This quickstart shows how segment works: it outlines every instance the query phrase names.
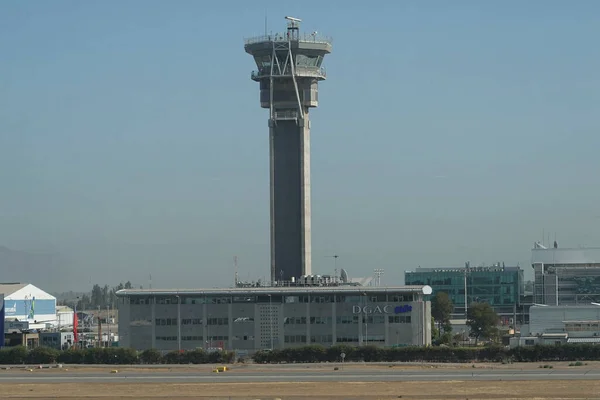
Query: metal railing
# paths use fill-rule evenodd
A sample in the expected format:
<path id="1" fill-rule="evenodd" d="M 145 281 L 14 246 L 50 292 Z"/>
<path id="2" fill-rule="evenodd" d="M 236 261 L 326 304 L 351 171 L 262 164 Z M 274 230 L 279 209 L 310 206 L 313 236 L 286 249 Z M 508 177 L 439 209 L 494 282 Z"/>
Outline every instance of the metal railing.
<path id="1" fill-rule="evenodd" d="M 295 68 L 296 76 L 305 77 L 321 77 L 326 78 L 326 69 L 323 67 L 297 67 Z M 255 70 L 251 72 L 251 79 L 259 79 L 265 77 L 269 77 L 271 72 L 269 68 L 259 70 Z M 290 76 L 291 78 L 291 73 L 288 72 L 282 75 L 277 74 L 279 73 L 274 72 L 274 76 Z"/>
<path id="2" fill-rule="evenodd" d="M 288 40 L 295 41 L 312 43 L 327 44 L 332 45 L 332 39 L 333 38 L 316 34 L 311 34 L 305 33 L 297 35 L 292 36 L 291 39 L 288 39 L 287 33 L 274 33 L 276 34 L 262 35 L 244 39 L 245 45 L 258 43 L 263 42 L 287 42 Z"/>
<path id="3" fill-rule="evenodd" d="M 299 115 L 298 111 L 294 110 L 287 110 L 283 111 L 275 111 L 274 114 L 274 119 L 279 120 L 293 120 L 298 119 Z"/>

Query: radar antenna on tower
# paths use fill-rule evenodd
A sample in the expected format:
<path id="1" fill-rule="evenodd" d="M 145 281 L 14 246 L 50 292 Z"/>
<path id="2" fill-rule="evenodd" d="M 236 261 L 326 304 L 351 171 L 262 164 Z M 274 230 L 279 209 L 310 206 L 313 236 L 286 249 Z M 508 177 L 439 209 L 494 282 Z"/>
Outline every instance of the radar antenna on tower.
<path id="1" fill-rule="evenodd" d="M 348 275 L 346 270 L 342 268 L 340 272 L 340 279 L 342 283 L 348 283 Z"/>

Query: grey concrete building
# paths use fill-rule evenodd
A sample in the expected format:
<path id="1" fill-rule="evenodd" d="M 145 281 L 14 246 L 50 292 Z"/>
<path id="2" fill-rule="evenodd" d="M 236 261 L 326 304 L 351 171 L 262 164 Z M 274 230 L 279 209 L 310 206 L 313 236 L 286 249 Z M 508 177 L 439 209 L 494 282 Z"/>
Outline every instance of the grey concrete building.
<path id="1" fill-rule="evenodd" d="M 309 344 L 332 345 L 336 344 L 389 346 L 426 345 L 431 344 L 431 308 L 427 296 L 431 294 L 431 286 L 379 287 L 337 286 L 333 287 L 269 287 L 185 290 L 122 290 L 117 292 L 119 315 L 120 346 L 141 350 L 153 348 L 165 351 L 181 349 L 218 348 L 250 353 L 262 349 L 278 349 Z"/>
<path id="2" fill-rule="evenodd" d="M 304 275 L 311 275 L 311 195 L 310 172 L 310 129 L 309 108 L 318 106 L 318 82 L 326 78 L 325 70 L 321 66 L 325 55 L 331 52 L 331 41 L 316 34 L 300 34 L 299 29 L 300 20 L 286 16 L 288 23 L 287 32 L 261 36 L 245 40 L 245 51 L 254 57 L 258 69 L 251 74 L 251 78 L 260 83 L 260 106 L 269 109 L 270 171 L 271 241 L 271 281 L 290 281 Z"/>

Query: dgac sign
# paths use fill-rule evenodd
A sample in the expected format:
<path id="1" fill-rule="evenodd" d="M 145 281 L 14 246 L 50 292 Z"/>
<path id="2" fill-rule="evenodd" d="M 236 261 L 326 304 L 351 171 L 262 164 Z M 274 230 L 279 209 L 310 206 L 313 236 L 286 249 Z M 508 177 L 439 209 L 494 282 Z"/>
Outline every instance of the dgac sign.
<path id="1" fill-rule="evenodd" d="M 398 306 L 394 307 L 390 305 L 382 306 L 384 307 L 378 306 L 373 307 L 371 306 L 359 306 L 355 305 L 353 308 L 353 314 L 361 314 L 359 313 L 367 314 L 387 314 L 392 313 L 398 314 L 403 313 L 407 313 L 412 311 L 412 306 L 408 305 Z"/>

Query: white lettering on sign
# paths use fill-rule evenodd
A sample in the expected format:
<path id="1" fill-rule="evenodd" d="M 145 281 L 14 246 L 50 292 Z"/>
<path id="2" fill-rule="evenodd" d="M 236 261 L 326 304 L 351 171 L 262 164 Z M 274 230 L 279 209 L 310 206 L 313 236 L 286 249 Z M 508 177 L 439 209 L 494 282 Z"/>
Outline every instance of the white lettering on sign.
<path id="1" fill-rule="evenodd" d="M 361 314 L 359 313 L 368 314 L 387 314 L 391 312 L 392 306 L 388 305 L 382 306 L 384 307 L 378 306 L 355 306 L 357 305 L 353 306 L 353 313 L 356 314 Z"/>
<path id="2" fill-rule="evenodd" d="M 355 305 L 352 310 L 353 314 L 386 314 L 393 313 L 398 314 L 403 313 L 407 313 L 412 311 L 412 305 L 396 306 L 389 305 L 381 306 L 363 306 Z"/>

